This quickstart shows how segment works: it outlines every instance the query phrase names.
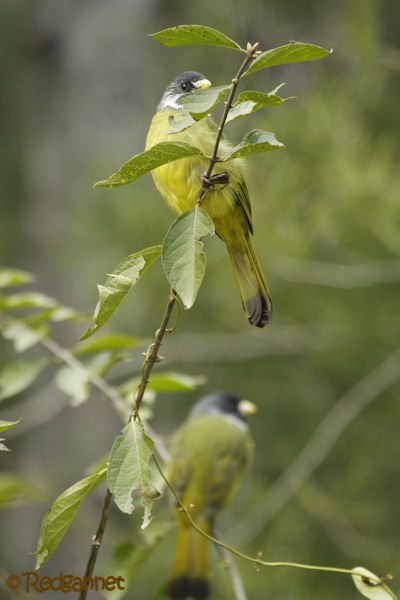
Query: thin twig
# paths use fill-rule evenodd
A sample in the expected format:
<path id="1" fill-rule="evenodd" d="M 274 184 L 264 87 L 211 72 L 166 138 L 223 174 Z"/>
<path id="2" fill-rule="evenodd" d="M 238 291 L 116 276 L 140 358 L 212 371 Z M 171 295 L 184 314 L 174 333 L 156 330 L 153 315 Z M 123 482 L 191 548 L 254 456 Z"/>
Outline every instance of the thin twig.
<path id="1" fill-rule="evenodd" d="M 149 381 L 149 377 L 154 364 L 161 361 L 163 359 L 158 354 L 164 336 L 167 330 L 168 325 L 176 300 L 175 293 L 171 290 L 161 324 L 155 335 L 155 340 L 149 347 L 145 355 L 145 359 L 143 364 L 141 380 L 136 393 L 134 405 L 132 409 L 130 417 L 137 418 L 146 388 Z"/>
<path id="2" fill-rule="evenodd" d="M 109 399 L 116 410 L 122 418 L 126 418 L 127 410 L 126 403 L 123 397 L 119 394 L 118 390 L 101 377 L 90 372 L 82 362 L 78 359 L 68 350 L 60 345 L 53 339 L 46 337 L 39 341 L 45 348 L 70 367 L 80 372 L 84 372 L 87 377 L 89 382 L 100 391 Z M 165 462 L 169 459 L 169 453 L 166 447 L 151 426 L 146 421 L 146 430 L 148 434 L 155 442 L 155 449 L 162 460 Z"/>
<path id="3" fill-rule="evenodd" d="M 220 546 L 217 546 L 217 549 L 223 561 L 224 565 L 228 572 L 231 580 L 232 585 L 232 589 L 236 600 L 248 600 L 247 595 L 245 590 L 240 572 L 233 558 L 226 549 Z"/>
<path id="4" fill-rule="evenodd" d="M 210 188 L 210 178 L 214 167 L 218 160 L 218 150 L 226 120 L 234 98 L 239 81 L 245 72 L 249 64 L 256 58 L 258 50 L 259 44 L 257 41 L 254 45 L 248 44 L 245 58 L 232 82 L 229 95 L 227 100 L 225 103 L 225 108 L 218 128 L 212 155 L 207 170 L 204 174 L 202 180 L 202 187 L 201 187 L 197 203 L 200 207 L 205 196 Z"/>
<path id="5" fill-rule="evenodd" d="M 340 436 L 367 406 L 384 392 L 400 380 L 400 346 L 379 365 L 353 386 L 340 398 L 322 420 L 303 449 L 286 469 L 279 478 L 248 512 L 242 522 L 232 529 L 231 534 L 245 542 L 254 538 L 260 531 L 285 505 L 323 462 Z"/>
<path id="6" fill-rule="evenodd" d="M 196 524 L 190 513 L 190 509 L 183 504 L 177 492 L 165 475 L 155 455 L 153 458 L 156 466 L 162 478 L 173 495 L 181 511 L 183 512 L 193 528 L 201 535 L 218 546 L 223 548 L 230 553 L 240 558 L 256 565 L 257 568 L 262 567 L 291 568 L 307 570 L 327 572 L 350 575 L 354 574 L 353 569 L 340 568 L 322 565 L 317 565 L 285 561 L 263 561 L 260 556 L 253 557 L 242 552 L 209 534 Z M 374 583 L 382 585 L 382 580 L 376 576 L 376 579 L 371 579 Z"/>
<path id="7" fill-rule="evenodd" d="M 112 494 L 109 489 L 107 489 L 103 504 L 101 516 L 96 533 L 92 541 L 91 550 L 84 575 L 84 578 L 92 576 L 97 559 L 97 556 L 100 549 L 103 536 L 108 518 L 109 510 L 112 498 Z M 86 600 L 88 590 L 85 585 L 79 595 L 79 600 Z"/>

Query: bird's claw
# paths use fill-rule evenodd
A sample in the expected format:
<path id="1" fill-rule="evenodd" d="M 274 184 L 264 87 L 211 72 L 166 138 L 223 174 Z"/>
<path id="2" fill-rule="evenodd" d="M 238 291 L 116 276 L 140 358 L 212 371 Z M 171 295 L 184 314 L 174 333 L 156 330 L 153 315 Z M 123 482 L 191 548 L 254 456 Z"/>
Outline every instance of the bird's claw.
<path id="1" fill-rule="evenodd" d="M 201 179 L 203 187 L 209 190 L 213 190 L 215 185 L 222 185 L 224 186 L 228 184 L 230 180 L 229 173 L 223 172 L 207 177 L 206 175 L 202 175 Z"/>

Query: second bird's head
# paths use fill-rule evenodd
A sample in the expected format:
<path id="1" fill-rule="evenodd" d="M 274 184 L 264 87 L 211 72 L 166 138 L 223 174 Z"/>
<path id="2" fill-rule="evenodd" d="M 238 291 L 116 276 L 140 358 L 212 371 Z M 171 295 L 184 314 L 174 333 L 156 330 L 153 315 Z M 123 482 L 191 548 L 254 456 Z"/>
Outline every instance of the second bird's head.
<path id="1" fill-rule="evenodd" d="M 161 110 L 165 108 L 169 108 L 180 109 L 181 107 L 177 102 L 180 97 L 185 94 L 190 93 L 196 90 L 209 88 L 211 86 L 211 82 L 200 73 L 193 71 L 186 71 L 179 75 L 169 84 L 165 90 L 158 106 L 158 110 Z"/>

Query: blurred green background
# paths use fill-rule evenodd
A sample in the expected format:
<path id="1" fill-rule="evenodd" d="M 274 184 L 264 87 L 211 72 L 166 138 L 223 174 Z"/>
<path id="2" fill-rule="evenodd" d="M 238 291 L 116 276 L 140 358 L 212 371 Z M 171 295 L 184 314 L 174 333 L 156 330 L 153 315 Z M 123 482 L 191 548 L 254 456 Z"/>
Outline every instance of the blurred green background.
<path id="1" fill-rule="evenodd" d="M 199 70 L 218 85 L 228 82 L 238 66 L 238 54 L 212 47 L 163 48 L 145 35 L 179 23 L 200 23 L 218 28 L 241 43 L 259 41 L 264 50 L 296 39 L 335 49 L 328 59 L 258 72 L 244 84 L 249 89 L 271 90 L 279 83 L 288 82 L 281 94 L 298 98 L 228 126 L 227 135 L 236 142 L 246 130 L 257 127 L 272 131 L 287 147 L 281 152 L 260 155 L 249 161 L 247 178 L 255 216 L 255 246 L 270 284 L 275 307 L 275 322 L 264 330 L 251 330 L 242 313 L 237 289 L 223 245 L 216 239 L 207 244 L 207 274 L 194 309 L 184 314 L 175 333 L 163 346 L 166 368 L 208 377 L 203 390 L 228 389 L 257 402 L 260 411 L 251 423 L 257 447 L 256 461 L 234 505 L 221 517 L 220 536 L 253 555 L 262 550 L 265 560 L 287 560 L 350 567 L 360 564 L 378 573 L 394 572 L 394 589 L 400 590 L 399 372 L 344 430 L 325 457 L 318 446 L 310 460 L 322 463 L 290 499 L 278 494 L 279 509 L 269 516 L 261 507 L 272 505 L 268 490 L 300 453 L 326 414 L 350 388 L 381 364 L 399 346 L 400 234 L 399 104 L 400 84 L 400 5 L 398 0 L 276 0 L 179 2 L 175 0 L 63 0 L 2 0 L 0 11 L 0 74 L 1 264 L 35 272 L 41 290 L 89 314 L 97 301 L 96 285 L 125 255 L 160 242 L 173 219 L 147 176 L 131 186 L 114 190 L 92 190 L 92 184 L 113 172 L 122 162 L 143 149 L 147 128 L 163 89 L 176 74 L 187 69 Z M 3 405 L 1 419 L 24 416 L 23 427 L 7 437 L 12 453 L 1 453 L 1 468 L 19 473 L 42 490 L 38 502 L 17 505 L 0 512 L 0 565 L 5 571 L 18 573 L 31 568 L 41 516 L 60 491 L 82 476 L 87 466 L 106 453 L 121 425 L 99 394 L 78 409 L 69 408 L 66 397 L 43 376 L 30 391 Z M 239 563 L 249 598 L 335 599 L 359 597 L 347 577 L 291 570 L 266 570 L 257 574 L 251 565 Z M 159 264 L 150 271 L 113 319 L 112 328 L 136 336 L 150 336 L 158 326 L 169 289 Z M 104 495 L 100 489 L 84 506 L 64 541 L 42 572 L 81 574 Z M 174 537 L 171 531 L 141 569 L 127 598 L 155 598 L 170 570 Z M 161 396 L 152 426 L 167 437 L 182 420 L 197 393 Z M 126 518 L 112 511 L 97 572 L 110 574 L 110 555 L 117 542 L 137 539 L 138 517 Z M 214 598 L 231 598 L 230 584 L 215 553 L 213 563 Z M 56 339 L 66 345 L 76 343 L 83 326 L 59 326 Z M 0 348 L 1 365 L 13 356 L 9 345 Z M 351 397 L 341 405 L 346 420 L 353 406 Z M 167 518 L 165 501 L 156 509 L 156 517 Z M 322 440 L 327 439 L 339 420 L 333 417 Z M 374 380 L 358 393 L 374 395 Z"/>

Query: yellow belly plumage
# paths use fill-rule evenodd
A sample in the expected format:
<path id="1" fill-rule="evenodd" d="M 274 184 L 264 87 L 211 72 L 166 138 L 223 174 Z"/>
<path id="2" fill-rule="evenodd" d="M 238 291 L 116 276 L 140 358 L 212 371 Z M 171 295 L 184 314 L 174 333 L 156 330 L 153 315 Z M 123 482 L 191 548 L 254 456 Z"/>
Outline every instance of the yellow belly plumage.
<path id="1" fill-rule="evenodd" d="M 237 279 L 245 311 L 251 324 L 262 327 L 269 321 L 272 315 L 272 306 L 266 283 L 251 243 L 249 235 L 252 231 L 250 202 L 243 174 L 243 162 L 238 158 L 227 163 L 216 163 L 212 175 L 224 172 L 229 173 L 229 183 L 207 193 L 202 205 L 214 222 L 217 233 L 227 246 Z M 201 187 L 201 177 L 207 169 L 209 161 L 205 156 L 194 156 L 168 163 L 152 171 L 154 183 L 170 209 L 178 215 L 195 206 Z M 216 136 L 216 126 L 210 118 L 203 119 L 191 127 L 179 133 L 171 133 L 170 119 L 179 115 L 178 111 L 168 108 L 157 112 L 153 118 L 149 130 L 146 143 L 146 150 L 160 142 L 171 141 L 185 142 L 200 149 L 204 155 L 211 156 Z M 224 154 L 231 146 L 223 139 L 219 148 L 220 155 Z"/>

